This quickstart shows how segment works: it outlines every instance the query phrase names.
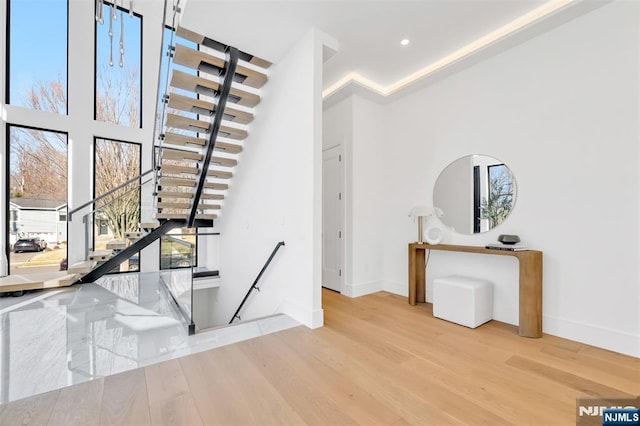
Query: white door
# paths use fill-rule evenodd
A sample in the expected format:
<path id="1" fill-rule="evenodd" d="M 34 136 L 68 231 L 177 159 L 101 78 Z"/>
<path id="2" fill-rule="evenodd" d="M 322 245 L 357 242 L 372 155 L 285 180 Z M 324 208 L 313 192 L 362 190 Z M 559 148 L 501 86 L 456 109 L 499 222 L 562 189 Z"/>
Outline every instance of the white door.
<path id="1" fill-rule="evenodd" d="M 337 146 L 323 151 L 323 238 L 322 261 L 322 286 L 340 292 L 341 288 L 342 239 L 343 235 L 342 222 L 343 209 L 342 171 L 341 163 L 342 157 L 342 146 Z"/>

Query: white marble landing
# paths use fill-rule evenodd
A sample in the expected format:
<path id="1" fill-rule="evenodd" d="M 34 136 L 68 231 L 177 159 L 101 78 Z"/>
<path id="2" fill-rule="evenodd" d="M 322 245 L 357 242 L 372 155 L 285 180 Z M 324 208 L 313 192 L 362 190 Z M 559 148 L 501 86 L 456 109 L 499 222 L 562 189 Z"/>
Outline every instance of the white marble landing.
<path id="1" fill-rule="evenodd" d="M 0 404 L 78 383 L 260 336 L 300 325 L 289 317 L 281 315 L 210 330 L 188 337 L 186 323 L 155 274 L 135 274 L 114 275 L 100 280 L 96 284 L 86 284 L 68 288 L 47 290 L 27 294 L 21 297 L 0 297 Z"/>

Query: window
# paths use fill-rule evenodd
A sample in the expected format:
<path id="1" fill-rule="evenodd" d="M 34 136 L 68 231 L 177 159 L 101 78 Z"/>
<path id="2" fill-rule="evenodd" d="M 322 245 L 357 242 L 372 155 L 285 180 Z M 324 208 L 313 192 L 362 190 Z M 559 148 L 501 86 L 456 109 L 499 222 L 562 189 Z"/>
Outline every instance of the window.
<path id="1" fill-rule="evenodd" d="M 59 214 L 58 221 L 61 222 L 66 222 L 67 220 L 67 212 L 65 211 L 60 211 Z"/>
<path id="2" fill-rule="evenodd" d="M 67 0 L 8 0 L 8 29 L 7 33 L 8 65 L 7 103 L 19 106 L 67 115 Z"/>
<path id="3" fill-rule="evenodd" d="M 99 201 L 95 204 L 94 229 L 94 250 L 102 250 L 117 246 L 117 241 L 126 241 L 125 232 L 137 232 L 140 218 L 140 187 L 135 182 L 125 186 Z M 96 138 L 94 146 L 95 167 L 94 178 L 94 191 L 96 197 L 106 193 L 114 189 L 140 174 L 141 160 L 141 146 L 138 144 L 112 140 Z M 128 261 L 122 264 L 120 268 L 121 272 L 139 270 L 139 258 L 137 254 Z"/>
<path id="4" fill-rule="evenodd" d="M 10 258 L 11 273 L 16 274 L 39 273 L 57 269 L 62 259 L 66 257 L 67 225 L 59 222 L 58 210 L 67 204 L 67 135 L 59 132 L 9 125 L 8 130 L 9 152 L 9 196 L 11 203 L 20 213 L 13 209 L 11 215 L 12 221 L 9 231 L 9 241 L 13 248 Z M 19 243 L 24 238 L 33 238 L 44 241 L 39 244 L 34 244 L 29 242 Z M 25 256 L 24 252 L 42 252 L 47 246 L 48 253 Z"/>
<path id="5" fill-rule="evenodd" d="M 142 17 L 137 14 L 130 15 L 127 10 L 105 2 L 102 7 L 103 23 L 96 22 L 95 55 L 95 120 L 103 121 L 130 127 L 141 127 L 141 108 L 142 92 L 141 71 Z"/>
<path id="6" fill-rule="evenodd" d="M 502 163 L 497 165 L 491 165 L 487 167 L 488 181 L 488 194 L 487 198 L 483 198 L 481 203 L 482 217 L 489 220 L 489 225 L 491 229 L 503 222 L 512 210 L 514 197 L 514 185 L 513 178 L 509 169 Z"/>

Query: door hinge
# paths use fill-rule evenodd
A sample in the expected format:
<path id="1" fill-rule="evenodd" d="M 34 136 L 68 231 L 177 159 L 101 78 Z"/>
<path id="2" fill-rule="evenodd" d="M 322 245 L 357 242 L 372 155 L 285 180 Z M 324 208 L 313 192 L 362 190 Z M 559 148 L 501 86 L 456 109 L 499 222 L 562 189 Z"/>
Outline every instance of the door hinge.
<path id="1" fill-rule="evenodd" d="M 341 277 L 341 269 L 339 269 L 339 277 Z"/>
<path id="2" fill-rule="evenodd" d="M 338 197 L 340 201 L 342 198 L 341 197 L 341 193 L 337 194 L 340 196 Z"/>
<path id="3" fill-rule="evenodd" d="M 339 162 L 341 162 L 341 154 L 339 154 Z"/>
<path id="4" fill-rule="evenodd" d="M 341 231 L 339 231 L 339 238 L 341 238 Z"/>

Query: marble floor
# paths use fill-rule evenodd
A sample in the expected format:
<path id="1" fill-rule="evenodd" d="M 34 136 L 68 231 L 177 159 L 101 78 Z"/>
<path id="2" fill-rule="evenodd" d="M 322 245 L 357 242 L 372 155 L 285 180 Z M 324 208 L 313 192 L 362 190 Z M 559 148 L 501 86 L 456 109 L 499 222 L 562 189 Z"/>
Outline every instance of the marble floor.
<path id="1" fill-rule="evenodd" d="M 156 274 L 135 274 L 115 275 L 101 279 L 97 283 L 30 293 L 20 297 L 0 297 L 0 404 L 90 380 L 256 337 L 300 325 L 288 316 L 280 315 L 211 330 L 188 336 L 186 321 L 177 308 Z"/>

